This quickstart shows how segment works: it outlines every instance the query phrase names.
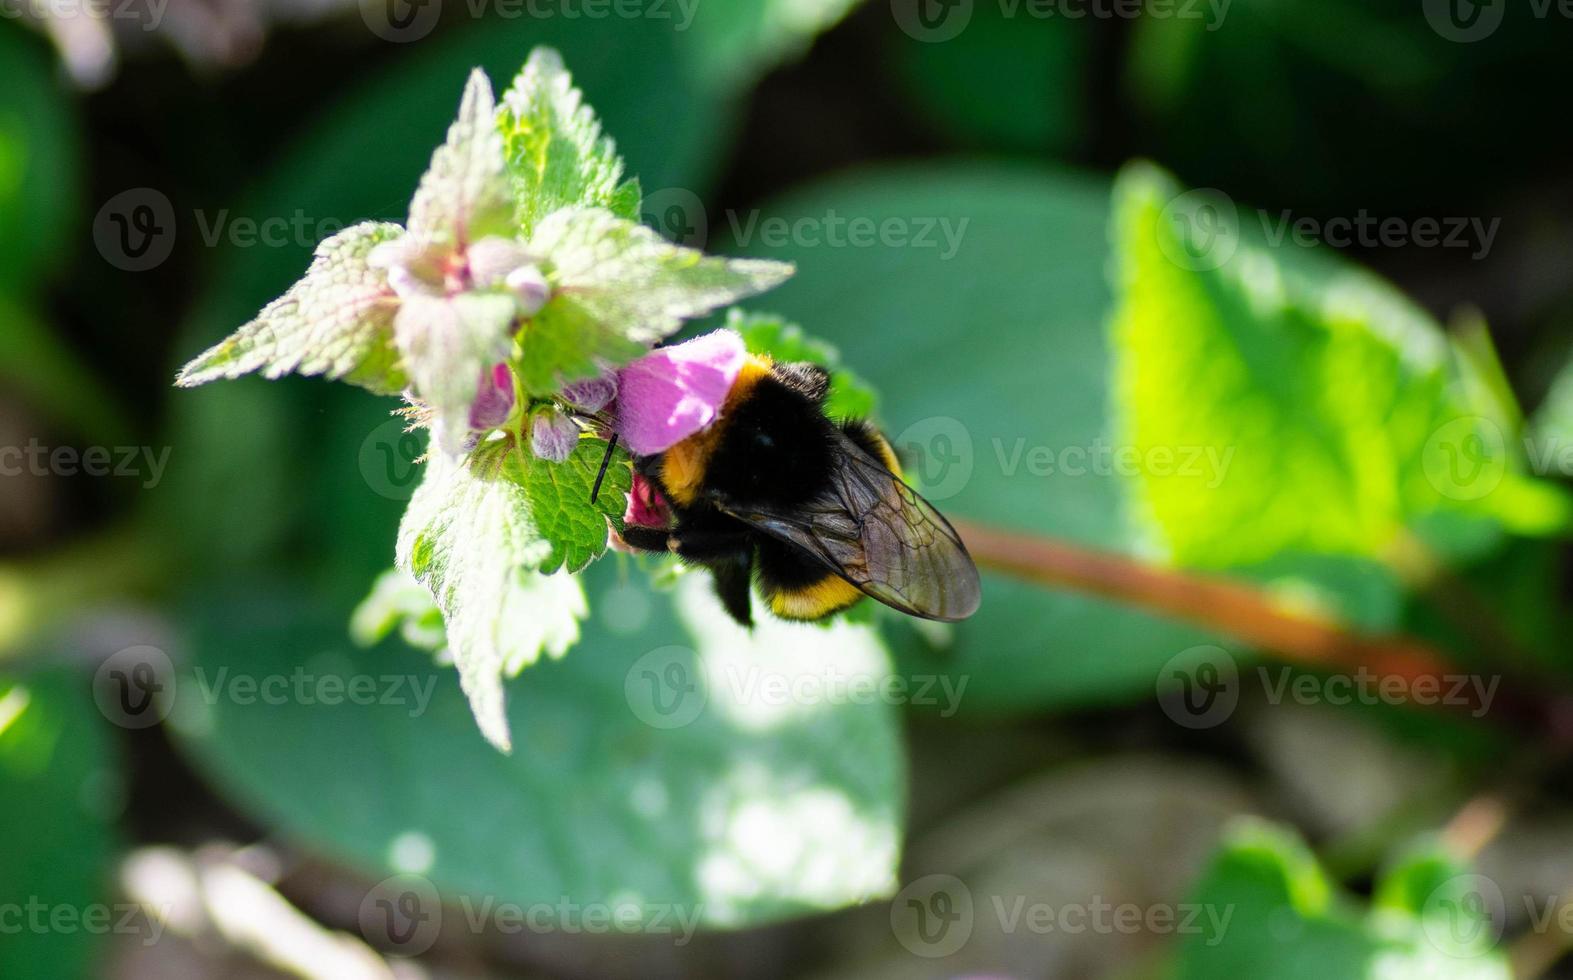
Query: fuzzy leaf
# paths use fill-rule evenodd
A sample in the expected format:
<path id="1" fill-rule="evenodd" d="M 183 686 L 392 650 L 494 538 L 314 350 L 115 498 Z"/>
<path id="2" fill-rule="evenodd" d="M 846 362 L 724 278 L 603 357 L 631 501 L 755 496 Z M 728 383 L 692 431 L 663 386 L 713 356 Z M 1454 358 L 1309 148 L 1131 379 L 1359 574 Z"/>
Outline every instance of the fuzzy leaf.
<path id="1" fill-rule="evenodd" d="M 258 317 L 184 367 L 176 383 L 187 387 L 259 371 L 271 379 L 292 373 L 348 380 L 381 394 L 396 393 L 408 384 L 391 333 L 396 301 L 383 273 L 370 267 L 366 260 L 373 247 L 401 236 L 397 224 L 365 223 L 348 229 L 320 243 L 307 274 L 281 298 L 268 305 Z"/>
<path id="2" fill-rule="evenodd" d="M 446 637 L 440 609 L 436 605 L 430 592 L 407 572 L 398 568 L 390 568 L 377 577 L 371 591 L 353 612 L 350 623 L 350 635 L 358 646 L 369 647 L 379 643 L 396 628 L 405 642 L 414 648 L 434 651 L 446 648 Z"/>
<path id="3" fill-rule="evenodd" d="M 637 181 L 620 182 L 624 166 L 612 139 L 602 135 L 600 123 L 564 67 L 560 54 L 551 48 L 536 48 L 503 100 L 499 121 L 516 207 L 517 221 L 526 235 L 549 213 L 570 206 L 604 207 L 630 220 L 638 218 L 640 197 Z"/>
<path id="4" fill-rule="evenodd" d="M 578 623 L 588 612 L 578 581 L 569 575 L 547 575 L 537 571 L 557 550 L 542 532 L 527 474 L 532 465 L 546 466 L 507 440 L 493 440 L 462 461 L 434 457 L 400 524 L 396 563 L 429 589 L 443 613 L 451 654 L 477 722 L 486 738 L 503 751 L 511 750 L 501 681 L 538 660 L 542 650 L 559 657 L 578 639 Z M 552 513 L 547 522 L 558 527 L 562 521 Z"/>
<path id="5" fill-rule="evenodd" d="M 511 235 L 512 201 L 508 185 L 502 136 L 496 130 L 496 103 L 488 78 L 477 68 L 468 79 L 457 118 L 448 131 L 446 143 L 437 149 L 410 205 L 409 228 L 413 235 L 449 245 L 475 241 L 492 234 Z"/>
<path id="6" fill-rule="evenodd" d="M 519 369 L 526 386 L 534 393 L 551 394 L 565 382 L 595 375 L 600 367 L 622 365 L 639 354 L 643 347 L 677 332 L 684 319 L 700 316 L 741 298 L 764 291 L 784 281 L 793 271 L 789 264 L 768 261 L 714 258 L 667 242 L 654 231 L 601 209 L 574 209 L 555 212 L 542 221 L 531 240 L 531 251 L 542 256 L 557 294 L 525 328 L 520 341 L 525 355 Z"/>

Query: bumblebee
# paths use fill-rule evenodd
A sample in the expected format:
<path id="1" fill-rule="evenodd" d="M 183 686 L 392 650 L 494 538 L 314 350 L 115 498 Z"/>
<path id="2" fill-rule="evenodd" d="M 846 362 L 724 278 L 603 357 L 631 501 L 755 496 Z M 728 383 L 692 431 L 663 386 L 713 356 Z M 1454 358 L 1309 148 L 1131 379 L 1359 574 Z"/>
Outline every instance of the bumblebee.
<path id="1" fill-rule="evenodd" d="M 866 595 L 909 615 L 951 622 L 971 615 L 980 603 L 979 573 L 958 534 L 937 510 L 902 481 L 897 457 L 881 434 L 865 420 L 834 422 L 822 410 L 831 379 L 823 368 L 812 364 L 778 364 L 765 357 L 750 354 L 729 391 L 719 416 L 710 426 L 658 454 L 633 458 L 636 470 L 664 497 L 674 518 L 668 528 L 627 525 L 620 535 L 631 549 L 670 553 L 712 571 L 716 593 L 728 613 L 743 626 L 752 626 L 750 592 L 754 581 L 772 614 L 788 620 L 818 620 L 849 607 Z"/>

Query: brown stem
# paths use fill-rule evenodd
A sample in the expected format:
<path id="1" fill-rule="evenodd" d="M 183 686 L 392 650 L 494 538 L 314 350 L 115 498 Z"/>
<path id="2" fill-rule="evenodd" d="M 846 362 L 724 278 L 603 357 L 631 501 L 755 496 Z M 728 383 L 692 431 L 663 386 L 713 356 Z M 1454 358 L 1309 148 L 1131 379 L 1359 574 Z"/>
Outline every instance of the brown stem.
<path id="1" fill-rule="evenodd" d="M 1530 726 L 1540 736 L 1561 743 L 1573 742 L 1573 704 L 1565 697 L 1549 696 L 1533 685 L 1511 686 L 1504 681 L 1480 704 L 1477 685 L 1452 683 L 1468 673 L 1451 664 L 1446 656 L 1421 641 L 1401 635 L 1364 633 L 1330 618 L 1279 603 L 1267 592 L 1242 582 L 1149 565 L 1132 558 L 1020 532 L 999 530 L 964 521 L 955 524 L 979 566 L 1053 587 L 1102 596 L 1224 633 L 1249 645 L 1312 668 L 1330 670 L 1361 668 L 1380 676 L 1402 678 L 1410 690 L 1422 678 L 1442 693 L 1457 696 L 1438 699 L 1481 715 L 1488 710 Z"/>

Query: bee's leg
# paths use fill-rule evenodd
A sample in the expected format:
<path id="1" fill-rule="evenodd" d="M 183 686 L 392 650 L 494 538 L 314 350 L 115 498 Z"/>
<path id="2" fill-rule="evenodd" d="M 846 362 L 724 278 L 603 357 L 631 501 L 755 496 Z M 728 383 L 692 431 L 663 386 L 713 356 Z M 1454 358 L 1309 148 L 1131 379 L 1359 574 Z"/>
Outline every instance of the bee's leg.
<path id="1" fill-rule="evenodd" d="M 715 591 L 723 606 L 731 617 L 745 627 L 752 627 L 750 586 L 754 554 L 752 538 L 745 530 L 680 527 L 669 529 L 627 525 L 621 535 L 625 543 L 638 550 L 660 553 L 674 553 L 684 560 L 707 567 L 712 573 Z"/>
<path id="2" fill-rule="evenodd" d="M 752 556 L 745 553 L 739 558 L 710 564 L 715 593 L 729 615 L 745 628 L 751 628 L 753 624 L 751 613 L 751 576 Z"/>
<path id="3" fill-rule="evenodd" d="M 639 551 L 662 553 L 670 550 L 669 543 L 673 533 L 667 529 L 630 524 L 625 526 L 619 535 L 628 546 Z"/>

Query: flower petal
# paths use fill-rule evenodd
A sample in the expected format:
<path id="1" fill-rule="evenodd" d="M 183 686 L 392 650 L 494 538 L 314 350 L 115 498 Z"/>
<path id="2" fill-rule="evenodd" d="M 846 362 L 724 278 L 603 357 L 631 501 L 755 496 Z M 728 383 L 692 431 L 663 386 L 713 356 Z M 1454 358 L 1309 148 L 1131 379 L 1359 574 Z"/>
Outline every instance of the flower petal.
<path id="1" fill-rule="evenodd" d="M 618 374 L 618 434 L 634 454 L 647 455 L 661 452 L 715 422 L 747 356 L 741 336 L 730 330 L 719 330 L 682 344 L 658 349 L 624 367 Z"/>

